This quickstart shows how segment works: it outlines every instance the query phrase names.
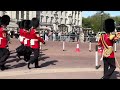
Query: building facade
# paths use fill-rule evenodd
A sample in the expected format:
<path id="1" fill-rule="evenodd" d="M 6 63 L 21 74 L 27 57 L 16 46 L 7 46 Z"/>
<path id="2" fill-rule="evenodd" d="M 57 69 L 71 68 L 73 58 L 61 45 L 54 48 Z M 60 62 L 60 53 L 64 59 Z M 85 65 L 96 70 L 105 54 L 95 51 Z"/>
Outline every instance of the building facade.
<path id="1" fill-rule="evenodd" d="M 30 20 L 34 17 L 35 17 L 39 18 L 40 22 L 41 29 L 42 27 L 47 27 L 51 28 L 56 31 L 59 30 L 63 31 L 65 30 L 67 32 L 78 30 L 80 30 L 80 29 L 82 26 L 82 11 L 0 11 L 0 16 L 4 15 L 5 14 L 10 16 L 11 20 L 11 21 L 15 22 L 19 21 L 23 19 L 30 19 Z"/>

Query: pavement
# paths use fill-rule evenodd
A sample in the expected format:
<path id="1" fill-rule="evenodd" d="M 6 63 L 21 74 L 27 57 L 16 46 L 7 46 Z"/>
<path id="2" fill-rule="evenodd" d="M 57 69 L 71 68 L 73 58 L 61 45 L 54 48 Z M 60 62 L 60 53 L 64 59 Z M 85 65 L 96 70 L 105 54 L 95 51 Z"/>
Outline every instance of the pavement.
<path id="1" fill-rule="evenodd" d="M 103 73 L 103 63 L 102 61 L 98 61 L 101 66 L 99 69 L 95 69 L 95 47 L 96 43 L 92 43 L 92 50 L 93 51 L 89 52 L 89 43 L 79 43 L 80 47 L 80 52 L 76 52 L 75 49 L 76 51 L 77 42 L 65 42 L 65 51 L 62 50 L 62 42 L 54 41 L 46 41 L 46 45 L 42 45 L 42 53 L 40 53 L 39 64 L 41 68 L 36 69 L 35 67 L 34 69 L 34 65 L 31 65 L 32 69 L 28 70 L 27 65 L 24 61 L 24 60 L 19 61 L 21 62 L 16 62 L 16 56 L 15 58 L 16 52 L 15 54 L 15 49 L 20 45 L 19 40 L 15 39 L 12 39 L 9 48 L 11 52 L 11 54 L 9 58 L 6 62 L 6 65 L 12 68 L 4 71 L 0 71 L 0 79 L 99 79 L 102 77 Z M 119 70 L 118 66 L 116 70 L 113 74 L 111 78 L 112 79 L 120 79 Z M 116 57 L 119 63 L 120 63 L 119 57 L 120 45 L 118 44 L 117 43 L 117 48 Z M 99 59 L 100 59 L 100 53 L 99 55 Z"/>

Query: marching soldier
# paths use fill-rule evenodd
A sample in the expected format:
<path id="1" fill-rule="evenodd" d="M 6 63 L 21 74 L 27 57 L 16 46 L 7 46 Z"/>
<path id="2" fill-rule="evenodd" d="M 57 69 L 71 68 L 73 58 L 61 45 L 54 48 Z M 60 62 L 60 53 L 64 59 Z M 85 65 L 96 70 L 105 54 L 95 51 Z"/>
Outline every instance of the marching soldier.
<path id="1" fill-rule="evenodd" d="M 17 63 L 21 58 L 19 57 L 24 55 L 24 53 L 25 49 L 24 44 L 25 35 L 23 34 L 25 33 L 24 24 L 25 20 L 24 20 L 20 22 L 19 23 L 19 34 L 20 34 L 19 38 L 21 45 L 16 49 L 17 55 L 16 55 L 19 59 L 18 61 L 17 59 Z"/>
<path id="2" fill-rule="evenodd" d="M 32 26 L 31 25 L 31 21 L 30 20 L 26 20 L 24 23 L 24 27 L 25 31 L 24 34 L 25 36 L 24 45 L 26 49 L 25 50 L 24 59 L 27 63 L 30 59 L 30 56 L 32 52 L 31 48 L 30 47 L 30 31 L 29 31 Z"/>
<path id="3" fill-rule="evenodd" d="M 10 18 L 8 15 L 3 15 L 1 19 L 0 33 L 0 53 L 2 57 L 0 57 L 0 68 L 2 71 L 6 69 L 7 69 L 9 68 L 5 66 L 5 62 L 8 58 L 10 54 L 10 53 L 8 49 L 8 45 L 7 34 L 6 28 L 8 24 L 9 26 Z"/>
<path id="4" fill-rule="evenodd" d="M 104 28 L 103 29 L 106 33 L 101 35 L 98 43 L 99 46 L 103 47 L 103 56 L 102 54 L 104 65 L 104 74 L 102 78 L 103 79 L 110 79 L 111 75 L 112 75 L 116 68 L 115 61 L 115 57 L 114 53 L 113 48 L 114 41 L 116 41 L 116 35 L 112 35 L 111 33 L 115 30 L 115 26 L 114 21 L 113 19 L 106 19 L 104 22 Z"/>
<path id="5" fill-rule="evenodd" d="M 36 18 L 32 18 L 32 28 L 30 32 L 31 39 L 30 42 L 33 54 L 34 54 L 34 56 L 32 59 L 31 57 L 28 63 L 28 68 L 31 69 L 30 67 L 30 63 L 31 64 L 35 63 L 35 68 L 39 68 L 38 61 L 39 53 L 40 43 L 41 41 L 44 45 L 45 44 L 44 40 L 40 37 L 39 32 L 36 30 L 39 26 L 39 20 Z"/>

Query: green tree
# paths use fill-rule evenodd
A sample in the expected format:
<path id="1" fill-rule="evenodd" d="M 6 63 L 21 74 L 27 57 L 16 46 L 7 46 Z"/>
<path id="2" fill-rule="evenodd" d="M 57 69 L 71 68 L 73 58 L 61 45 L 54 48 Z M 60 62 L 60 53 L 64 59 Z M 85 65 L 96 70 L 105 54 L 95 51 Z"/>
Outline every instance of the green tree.
<path id="1" fill-rule="evenodd" d="M 84 18 L 83 19 L 83 24 L 82 22 L 83 27 L 88 28 L 92 28 L 94 32 L 98 32 L 101 28 L 101 14 L 102 13 L 98 12 L 97 13 L 90 17 Z M 104 13 L 102 17 L 102 24 L 104 20 L 108 18 L 110 18 L 110 14 L 108 13 Z"/>

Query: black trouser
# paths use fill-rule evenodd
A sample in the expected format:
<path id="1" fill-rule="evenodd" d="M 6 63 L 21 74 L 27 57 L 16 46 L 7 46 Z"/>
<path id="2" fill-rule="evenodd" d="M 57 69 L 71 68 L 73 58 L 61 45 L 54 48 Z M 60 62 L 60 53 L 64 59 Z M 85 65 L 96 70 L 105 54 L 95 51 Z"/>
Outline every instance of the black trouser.
<path id="1" fill-rule="evenodd" d="M 103 78 L 105 79 L 109 79 L 115 70 L 116 68 L 115 62 L 115 58 L 103 58 L 104 66 L 104 74 Z"/>
<path id="2" fill-rule="evenodd" d="M 22 43 L 16 50 L 18 56 L 19 55 L 20 56 L 24 56 L 26 48 L 25 47 Z"/>
<path id="3" fill-rule="evenodd" d="M 30 56 L 32 53 L 32 51 L 30 47 L 26 46 L 25 45 L 26 49 L 26 50 L 24 54 L 24 59 L 25 61 L 29 61 L 30 60 Z"/>
<path id="4" fill-rule="evenodd" d="M 8 49 L 4 48 L 0 48 L 0 66 L 4 66 L 6 61 L 10 55 L 10 53 Z"/>
<path id="5" fill-rule="evenodd" d="M 34 54 L 33 58 L 30 59 L 29 63 L 33 64 L 34 63 L 35 63 L 35 67 L 39 66 L 38 65 L 38 61 L 39 53 L 39 49 L 32 49 L 33 54 Z"/>

